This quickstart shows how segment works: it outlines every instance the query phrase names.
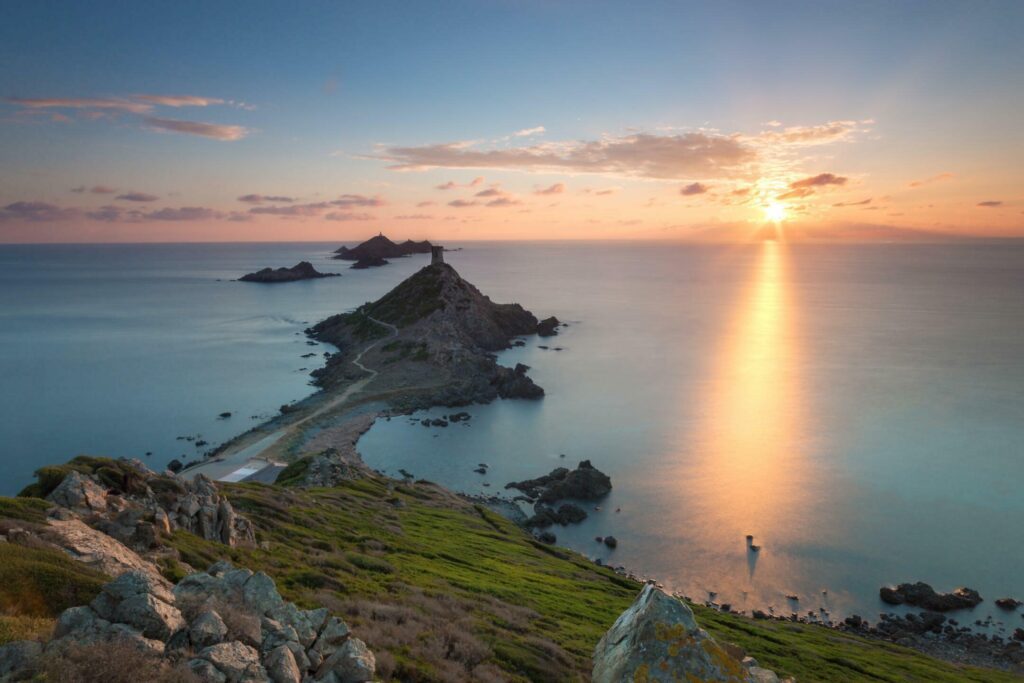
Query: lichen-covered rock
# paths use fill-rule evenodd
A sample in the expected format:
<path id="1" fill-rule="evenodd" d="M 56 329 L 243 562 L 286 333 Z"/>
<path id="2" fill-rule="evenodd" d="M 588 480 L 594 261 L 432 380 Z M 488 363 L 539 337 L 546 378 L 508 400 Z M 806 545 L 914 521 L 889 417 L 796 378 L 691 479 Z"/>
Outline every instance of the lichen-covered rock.
<path id="1" fill-rule="evenodd" d="M 279 645 L 268 653 L 265 658 L 265 667 L 270 678 L 276 683 L 301 683 L 302 675 L 296 662 L 293 652 L 285 645 Z"/>
<path id="2" fill-rule="evenodd" d="M 331 683 L 365 683 L 373 680 L 375 668 L 375 656 L 361 640 L 354 638 L 349 638 L 344 644 L 325 660 L 317 674 L 315 680 Z"/>
<path id="3" fill-rule="evenodd" d="M 643 589 L 633 605 L 624 612 L 602 638 L 595 649 L 593 676 L 594 683 L 670 682 L 692 680 L 715 682 L 748 683 L 756 680 L 742 662 L 731 655 L 697 624 L 692 612 L 683 602 L 648 584 Z"/>
<path id="4" fill-rule="evenodd" d="M 107 510 L 107 493 L 105 488 L 101 486 L 92 478 L 77 471 L 71 471 L 51 493 L 49 499 L 53 502 L 64 507 L 72 509 L 82 509 L 94 512 L 99 512 Z"/>
<path id="5" fill-rule="evenodd" d="M 204 683 L 260 682 L 299 683 L 316 680 L 331 683 L 362 683 L 373 679 L 376 658 L 363 642 L 353 637 L 346 623 L 324 609 L 302 610 L 283 600 L 268 574 L 233 568 L 228 562 L 218 562 L 207 572 L 187 576 L 171 589 L 167 581 L 140 571 L 130 571 L 105 585 L 90 605 L 66 609 L 57 619 L 53 638 L 42 650 L 42 657 L 60 657 L 72 646 L 119 641 L 155 657 L 163 657 L 170 666 L 186 661 L 192 676 Z M 37 652 L 31 644 L 0 647 L 0 683 L 8 676 L 30 676 Z"/>
<path id="6" fill-rule="evenodd" d="M 258 651 L 254 648 L 238 641 L 225 642 L 205 648 L 198 654 L 198 658 L 208 661 L 221 673 L 225 676 L 228 683 L 267 681 L 268 677 L 266 671 L 261 663 Z"/>
<path id="7" fill-rule="evenodd" d="M 207 647 L 221 642 L 226 638 L 228 630 L 222 618 L 212 609 L 206 609 L 201 612 L 192 622 L 189 628 L 189 635 L 191 643 L 198 647 Z"/>

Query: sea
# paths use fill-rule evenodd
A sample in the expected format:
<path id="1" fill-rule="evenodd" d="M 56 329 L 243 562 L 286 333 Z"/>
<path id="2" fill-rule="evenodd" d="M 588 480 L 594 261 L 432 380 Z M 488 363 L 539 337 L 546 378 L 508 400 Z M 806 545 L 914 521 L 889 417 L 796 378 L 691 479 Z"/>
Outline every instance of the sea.
<path id="1" fill-rule="evenodd" d="M 555 316 L 567 325 L 551 338 L 526 337 L 526 344 L 498 354 L 502 364 L 524 363 L 547 394 L 541 401 L 502 400 L 468 408 L 472 419 L 443 428 L 423 428 L 418 420 L 448 414 L 441 408 L 377 423 L 359 442 L 367 464 L 396 477 L 401 469 L 465 493 L 513 498 L 504 485 L 588 460 L 611 477 L 614 489 L 606 499 L 585 504 L 589 517 L 579 525 L 553 528 L 561 545 L 656 581 L 697 601 L 833 620 L 855 612 L 873 621 L 887 607 L 877 599 L 880 585 L 921 580 L 944 592 L 966 584 L 986 598 L 969 620 L 994 616 L 993 632 L 1012 632 L 1022 617 L 992 608 L 996 597 L 1024 597 L 1024 245 L 1020 242 L 935 244 L 791 244 L 769 241 L 731 245 L 607 242 L 469 242 L 448 244 L 447 261 L 496 302 L 519 302 L 540 317 Z M 308 375 L 333 348 L 309 342 L 302 331 L 318 320 L 375 299 L 427 262 L 427 255 L 396 259 L 387 267 L 357 271 L 329 258 L 338 244 L 3 245 L 0 257 L 0 494 L 13 495 L 31 480 L 35 468 L 83 454 L 138 458 L 155 468 L 194 458 L 314 391 Z M 275 285 L 236 282 L 238 276 L 261 267 L 291 265 L 303 259 L 343 277 Z M 614 550 L 595 539 L 610 535 L 619 541 Z"/>

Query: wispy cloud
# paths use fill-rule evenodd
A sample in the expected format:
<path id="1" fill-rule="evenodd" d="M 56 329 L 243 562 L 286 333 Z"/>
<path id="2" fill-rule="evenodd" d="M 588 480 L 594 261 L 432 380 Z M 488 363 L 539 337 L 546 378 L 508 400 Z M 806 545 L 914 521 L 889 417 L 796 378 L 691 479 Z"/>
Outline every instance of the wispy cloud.
<path id="1" fill-rule="evenodd" d="M 849 178 L 836 175 L 832 173 L 822 173 L 790 183 L 790 187 L 794 189 L 800 188 L 824 186 L 829 185 L 845 185 Z"/>
<path id="2" fill-rule="evenodd" d="M 606 137 L 599 140 L 538 144 L 517 148 L 481 149 L 471 142 L 455 142 L 413 147 L 388 147 L 372 158 L 393 162 L 390 169 L 403 171 L 424 170 L 435 168 L 489 168 L 530 172 L 546 172 L 557 171 L 659 179 L 680 179 L 694 176 L 715 177 L 733 174 L 756 156 L 755 151 L 738 137 L 699 132 L 674 135 L 637 134 L 618 137 Z"/>
<path id="3" fill-rule="evenodd" d="M 486 206 L 492 208 L 501 208 L 521 204 L 522 202 L 516 199 L 505 196 L 486 202 Z"/>
<path id="4" fill-rule="evenodd" d="M 143 214 L 143 217 L 150 220 L 169 221 L 183 221 L 206 220 L 222 218 L 224 214 L 211 208 L 186 206 L 178 208 L 166 208 Z"/>
<path id="5" fill-rule="evenodd" d="M 278 195 L 246 194 L 248 195 L 239 196 L 237 200 L 244 203 L 257 204 L 261 204 L 264 202 L 287 203 L 291 203 L 295 201 L 293 197 Z"/>
<path id="6" fill-rule="evenodd" d="M 460 184 L 453 181 L 449 181 L 435 186 L 435 189 L 444 191 L 461 188 L 469 188 L 476 187 L 483 184 L 486 179 L 482 176 L 478 176 L 468 183 L 464 184 Z"/>
<path id="7" fill-rule="evenodd" d="M 149 104 L 178 108 L 183 107 L 203 107 L 226 104 L 224 99 L 186 95 L 134 95 L 133 99 Z"/>
<path id="8" fill-rule="evenodd" d="M 76 193 L 81 193 L 90 192 L 94 194 L 112 194 L 117 192 L 116 188 L 103 185 L 96 185 L 88 189 L 86 186 L 79 186 L 71 189 L 71 192 Z"/>
<path id="9" fill-rule="evenodd" d="M 78 209 L 64 208 L 49 203 L 36 201 L 18 201 L 0 208 L 0 221 L 6 221 L 19 220 L 29 222 L 51 222 L 75 219 L 81 217 L 81 213 Z"/>
<path id="10" fill-rule="evenodd" d="M 246 137 L 251 131 L 243 126 L 218 124 L 152 117 L 147 117 L 143 120 L 147 126 L 155 130 L 200 136 L 225 141 L 235 141 Z"/>
<path id="11" fill-rule="evenodd" d="M 534 194 L 541 195 L 551 195 L 564 193 L 566 189 L 566 185 L 563 183 L 556 183 L 546 188 L 535 190 Z"/>
<path id="12" fill-rule="evenodd" d="M 686 196 L 693 196 L 707 193 L 709 191 L 709 187 L 699 182 L 695 182 L 685 186 L 680 189 L 680 194 Z"/>
<path id="13" fill-rule="evenodd" d="M 493 187 L 476 193 L 474 196 L 479 197 L 494 197 L 503 196 L 505 193 L 497 187 Z"/>
<path id="14" fill-rule="evenodd" d="M 988 200 L 976 203 L 978 207 L 992 208 L 996 208 L 1001 206 L 1005 203 L 1000 200 Z"/>
<path id="15" fill-rule="evenodd" d="M 137 114 L 148 113 L 154 107 L 150 103 L 134 101 L 128 99 L 114 98 L 23 98 L 13 97 L 5 99 L 7 102 L 30 109 L 41 109 L 48 108 L 111 111 L 127 112 Z"/>
<path id="16" fill-rule="evenodd" d="M 916 180 L 908 183 L 908 187 L 915 188 L 943 181 L 949 180 L 955 177 L 953 173 L 945 172 L 920 180 Z"/>
<path id="17" fill-rule="evenodd" d="M 374 220 L 375 216 L 365 213 L 339 212 L 333 212 L 326 215 L 325 219 L 333 221 L 365 221 Z"/>
<path id="18" fill-rule="evenodd" d="M 119 200 L 135 202 L 152 202 L 158 200 L 159 196 L 154 195 L 141 192 L 129 192 L 117 196 L 116 199 Z"/>
<path id="19" fill-rule="evenodd" d="M 842 202 L 836 203 L 831 206 L 835 207 L 843 207 L 864 206 L 869 204 L 872 202 L 872 198 L 868 198 L 860 201 L 848 202 Z"/>
<path id="20" fill-rule="evenodd" d="M 423 214 L 409 214 L 407 215 L 401 215 L 395 216 L 395 220 L 425 220 L 432 219 L 435 217 L 433 215 Z"/>
<path id="21" fill-rule="evenodd" d="M 469 200 L 457 199 L 452 201 L 448 202 L 448 205 L 457 208 L 464 208 L 478 205 L 478 202 Z"/>
<path id="22" fill-rule="evenodd" d="M 543 126 L 538 126 L 530 128 L 522 129 L 517 131 L 512 134 L 513 137 L 527 137 L 544 134 L 546 132 L 546 128 Z"/>

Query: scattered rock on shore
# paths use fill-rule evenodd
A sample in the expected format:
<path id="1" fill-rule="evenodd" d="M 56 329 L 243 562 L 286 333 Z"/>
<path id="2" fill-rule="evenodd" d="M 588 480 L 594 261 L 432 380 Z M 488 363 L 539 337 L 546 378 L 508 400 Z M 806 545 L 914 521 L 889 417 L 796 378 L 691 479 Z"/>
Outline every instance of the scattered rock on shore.
<path id="1" fill-rule="evenodd" d="M 951 593 L 939 594 L 928 583 L 918 582 L 913 584 L 907 583 L 899 584 L 896 588 L 884 587 L 880 589 L 880 597 L 882 601 L 893 605 L 906 604 L 937 612 L 942 612 L 960 609 L 972 608 L 982 602 L 982 597 L 973 589 L 961 587 L 956 589 Z"/>

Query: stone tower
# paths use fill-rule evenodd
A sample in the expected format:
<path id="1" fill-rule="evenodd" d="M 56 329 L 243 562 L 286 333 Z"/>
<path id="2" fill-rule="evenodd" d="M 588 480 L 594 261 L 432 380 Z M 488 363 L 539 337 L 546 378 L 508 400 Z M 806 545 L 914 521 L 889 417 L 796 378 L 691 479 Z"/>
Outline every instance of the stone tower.
<path id="1" fill-rule="evenodd" d="M 444 263 L 444 255 L 443 257 L 444 250 L 443 246 L 431 245 L 431 265 L 439 264 Z"/>

